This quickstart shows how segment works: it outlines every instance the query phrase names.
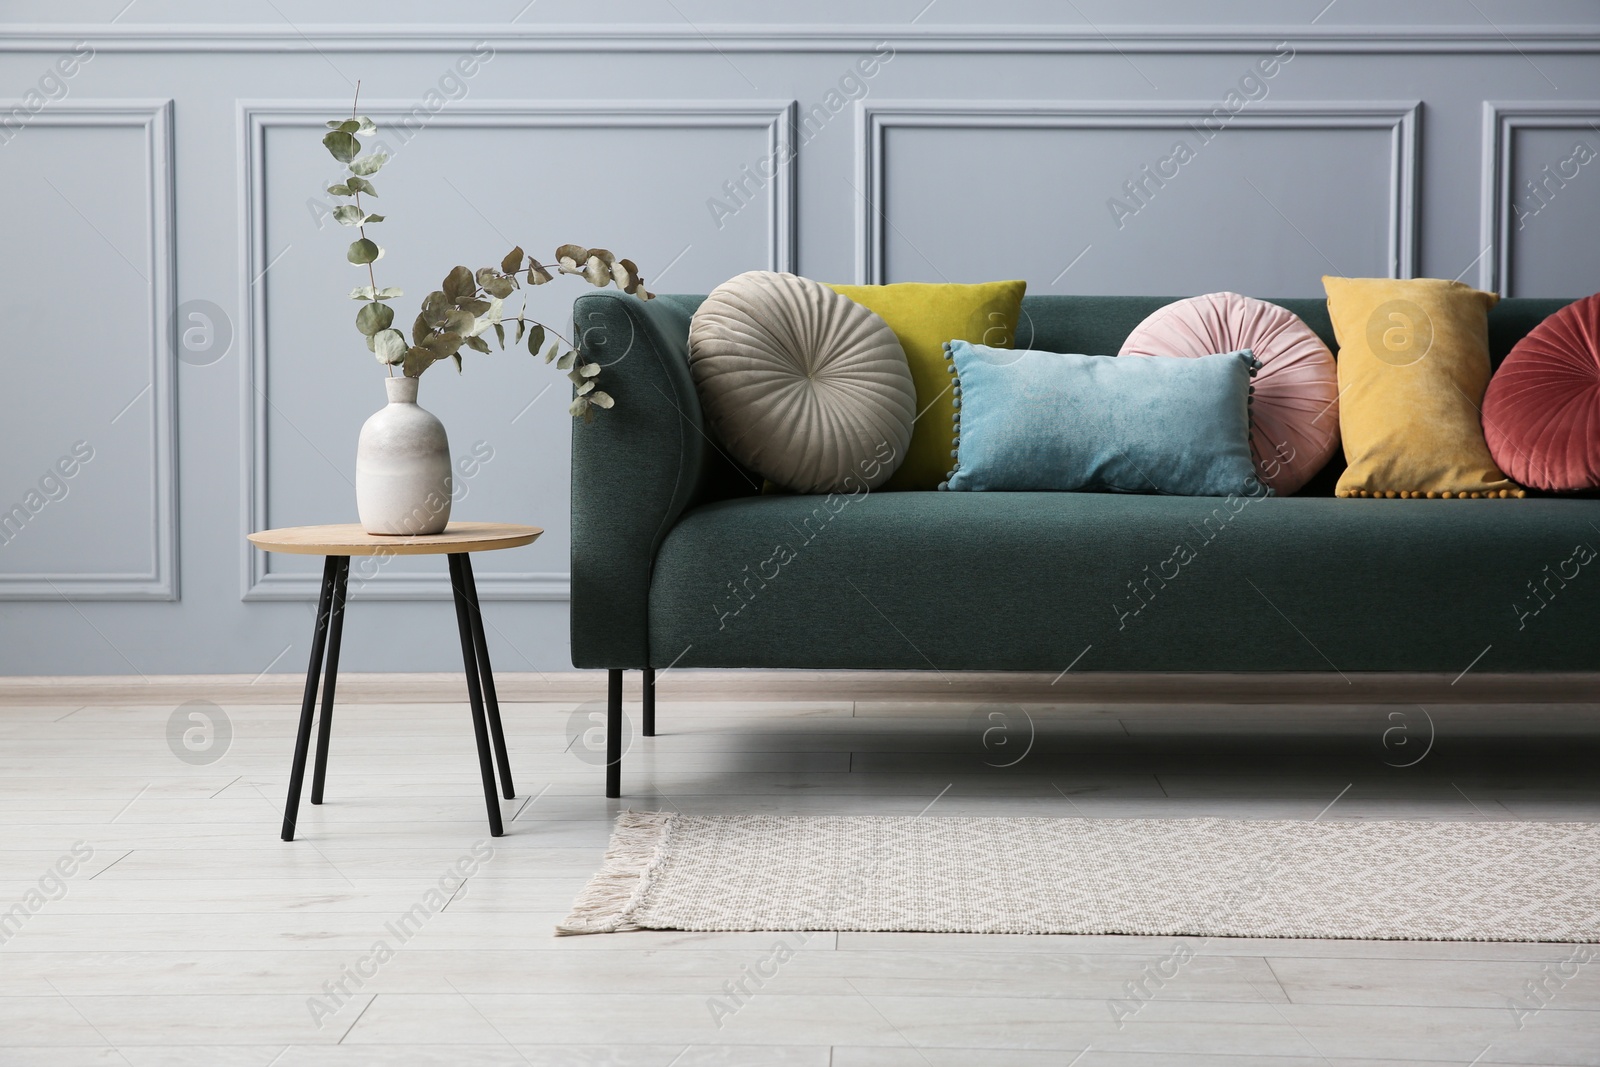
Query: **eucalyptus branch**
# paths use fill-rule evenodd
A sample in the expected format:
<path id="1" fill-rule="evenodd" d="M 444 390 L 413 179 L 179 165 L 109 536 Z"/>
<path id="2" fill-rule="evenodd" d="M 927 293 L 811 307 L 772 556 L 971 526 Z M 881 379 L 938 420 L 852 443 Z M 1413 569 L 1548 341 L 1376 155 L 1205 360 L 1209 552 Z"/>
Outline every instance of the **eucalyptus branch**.
<path id="1" fill-rule="evenodd" d="M 357 114 L 361 79 L 357 80 L 352 105 L 351 118 L 360 121 Z M 373 265 L 369 261 L 367 265 L 369 276 L 369 284 L 376 290 L 376 283 Z M 365 215 L 360 198 L 360 188 L 354 190 L 354 206 Z M 366 238 L 364 221 L 357 229 L 362 239 Z"/>
<path id="2" fill-rule="evenodd" d="M 521 324 L 525 322 L 543 328 L 549 335 L 554 337 L 562 344 L 571 349 L 576 349 L 576 345 L 553 328 L 527 315 L 525 307 L 512 321 Z"/>
<path id="3" fill-rule="evenodd" d="M 399 288 L 378 288 L 373 264 L 385 251 L 365 233 L 367 224 L 384 222 L 384 216 L 368 212 L 361 196 L 378 197 L 370 180 L 389 159 L 382 151 L 362 155 L 358 137 L 377 132 L 371 119 L 357 114 L 359 82 L 350 119 L 329 121 L 323 143 L 349 175 L 326 190 L 332 195 L 351 199 L 333 211 L 336 221 L 356 229 L 359 237 L 347 247 L 348 261 L 367 268 L 369 284 L 352 289 L 349 298 L 362 302 L 355 325 L 380 363 L 414 378 L 440 359 L 452 358 L 461 371 L 463 347 L 487 355 L 491 350 L 486 337 L 491 328 L 502 350 L 505 346 L 506 323 L 515 324 L 515 343 L 526 341 L 530 355 L 538 356 L 548 337 L 554 337 L 542 357 L 567 373 L 575 388 L 569 413 L 589 419 L 597 408 L 611 408 L 615 401 L 596 385 L 602 367 L 584 356 L 579 345 L 527 314 L 526 299 L 514 319 L 503 316 L 503 302 L 519 289 L 546 284 L 559 275 L 577 275 L 600 289 L 611 285 L 644 301 L 652 298 L 634 262 L 603 249 L 570 244 L 558 246 L 550 266 L 514 247 L 497 265 L 473 270 L 456 265 L 436 290 L 425 296 L 409 337 L 394 326 L 394 310 L 386 301 L 404 295 Z"/>

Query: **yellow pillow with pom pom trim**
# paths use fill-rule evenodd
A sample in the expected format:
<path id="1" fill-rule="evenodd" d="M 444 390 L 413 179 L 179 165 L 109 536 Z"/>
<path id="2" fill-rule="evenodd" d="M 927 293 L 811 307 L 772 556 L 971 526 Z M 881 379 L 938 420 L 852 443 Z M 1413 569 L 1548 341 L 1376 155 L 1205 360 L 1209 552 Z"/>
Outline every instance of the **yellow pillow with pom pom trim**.
<path id="1" fill-rule="evenodd" d="M 1500 298 L 1458 282 L 1435 279 L 1358 279 L 1323 277 L 1329 312 L 1338 343 L 1339 423 L 1348 467 L 1336 484 L 1339 497 L 1466 498 L 1523 496 L 1525 491 L 1505 477 L 1491 458 L 1482 426 L 1481 407 L 1491 373 L 1487 334 L 1487 314 Z"/>

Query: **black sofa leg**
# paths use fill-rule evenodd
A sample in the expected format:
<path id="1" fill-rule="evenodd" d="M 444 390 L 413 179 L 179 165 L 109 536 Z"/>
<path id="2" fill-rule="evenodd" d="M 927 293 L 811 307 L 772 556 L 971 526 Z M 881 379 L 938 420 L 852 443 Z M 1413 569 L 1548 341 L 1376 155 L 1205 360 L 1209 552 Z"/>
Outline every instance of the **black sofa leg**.
<path id="1" fill-rule="evenodd" d="M 647 668 L 642 671 L 642 736 L 651 737 L 656 736 L 655 715 L 655 673 L 653 669 Z"/>
<path id="2" fill-rule="evenodd" d="M 620 768 L 623 727 L 622 708 L 623 669 L 609 669 L 608 674 L 608 697 L 606 743 L 606 798 L 620 798 Z"/>

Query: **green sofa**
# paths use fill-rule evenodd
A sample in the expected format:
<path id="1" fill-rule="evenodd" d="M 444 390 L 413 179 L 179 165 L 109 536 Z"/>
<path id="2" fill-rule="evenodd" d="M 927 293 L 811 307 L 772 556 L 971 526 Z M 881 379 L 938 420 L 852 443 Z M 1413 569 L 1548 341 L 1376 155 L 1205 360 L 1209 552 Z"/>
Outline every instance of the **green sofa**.
<path id="1" fill-rule="evenodd" d="M 654 733 L 654 671 L 668 666 L 979 671 L 1252 672 L 1567 672 L 1600 670 L 1600 645 L 1590 621 L 1600 613 L 1600 575 L 1583 574 L 1600 540 L 1600 499 L 1374 500 L 1333 498 L 1340 458 L 1296 496 L 1252 500 L 1075 493 L 874 492 L 857 498 L 760 494 L 761 480 L 726 457 L 703 417 L 686 361 L 689 321 L 702 296 L 662 296 L 650 302 L 603 292 L 576 301 L 575 325 L 600 363 L 616 408 L 573 428 L 571 647 L 574 666 L 610 670 L 608 796 L 619 796 L 622 670 L 645 671 L 644 735 Z M 1025 298 L 1018 345 L 1061 352 L 1115 353 L 1132 328 L 1169 298 L 1034 296 Z M 1519 337 L 1567 301 L 1510 298 L 1490 313 L 1491 352 L 1497 364 Z M 1332 346 L 1335 340 L 1323 299 L 1280 300 Z"/>

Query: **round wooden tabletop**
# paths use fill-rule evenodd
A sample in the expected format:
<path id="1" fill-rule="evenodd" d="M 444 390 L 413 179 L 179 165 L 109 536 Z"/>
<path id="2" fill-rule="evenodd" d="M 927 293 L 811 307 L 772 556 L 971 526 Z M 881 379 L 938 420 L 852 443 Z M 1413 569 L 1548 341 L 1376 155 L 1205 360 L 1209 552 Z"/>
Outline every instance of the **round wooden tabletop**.
<path id="1" fill-rule="evenodd" d="M 367 533 L 359 523 L 282 528 L 249 534 L 249 542 L 265 551 L 330 556 L 452 554 L 518 547 L 532 543 L 544 532 L 541 528 L 515 524 L 476 522 L 450 522 L 442 533 L 422 535 L 375 535 Z"/>

